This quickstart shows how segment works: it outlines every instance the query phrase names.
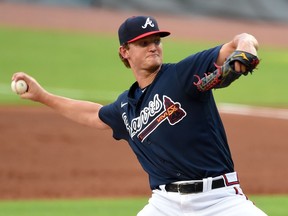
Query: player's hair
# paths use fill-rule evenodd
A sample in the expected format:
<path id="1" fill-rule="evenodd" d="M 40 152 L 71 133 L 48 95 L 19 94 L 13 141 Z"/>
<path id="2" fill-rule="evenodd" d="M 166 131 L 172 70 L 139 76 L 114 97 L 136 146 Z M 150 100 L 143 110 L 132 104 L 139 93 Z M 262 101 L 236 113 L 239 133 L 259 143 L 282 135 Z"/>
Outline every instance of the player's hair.
<path id="1" fill-rule="evenodd" d="M 119 56 L 120 59 L 127 68 L 131 68 L 129 61 L 121 55 L 120 51 L 119 54 L 118 52 Z M 129 47 L 128 43 L 126 43 L 122 45 L 125 49 L 129 49 Z"/>

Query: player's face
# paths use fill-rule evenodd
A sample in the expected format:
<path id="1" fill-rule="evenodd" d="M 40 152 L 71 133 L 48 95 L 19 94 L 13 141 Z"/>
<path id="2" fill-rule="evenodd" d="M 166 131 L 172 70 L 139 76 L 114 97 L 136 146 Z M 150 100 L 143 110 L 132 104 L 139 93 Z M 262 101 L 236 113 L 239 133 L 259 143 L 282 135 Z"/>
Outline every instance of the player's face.
<path id="1" fill-rule="evenodd" d="M 145 70 L 149 72 L 153 72 L 159 68 L 161 66 L 162 62 L 162 47 L 161 40 L 160 36 L 156 35 L 152 35 L 154 36 L 149 36 L 138 40 L 129 44 L 129 62 L 131 66 L 131 68 L 133 68 L 137 70 Z"/>

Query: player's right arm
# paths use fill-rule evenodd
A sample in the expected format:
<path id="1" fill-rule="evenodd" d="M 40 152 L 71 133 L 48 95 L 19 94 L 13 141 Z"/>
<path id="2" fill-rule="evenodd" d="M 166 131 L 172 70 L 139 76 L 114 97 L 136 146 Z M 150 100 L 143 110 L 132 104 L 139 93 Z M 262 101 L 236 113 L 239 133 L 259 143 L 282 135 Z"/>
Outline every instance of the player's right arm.
<path id="1" fill-rule="evenodd" d="M 109 129 L 110 127 L 102 121 L 99 117 L 99 111 L 103 105 L 87 101 L 76 100 L 65 97 L 59 96 L 48 92 L 32 77 L 22 72 L 18 72 L 13 75 L 12 80 L 16 81 L 21 79 L 25 81 L 28 85 L 28 91 L 19 96 L 24 99 L 29 99 L 33 101 L 41 103 L 51 108 L 59 113 L 64 116 L 78 123 L 94 127 L 100 129 Z"/>

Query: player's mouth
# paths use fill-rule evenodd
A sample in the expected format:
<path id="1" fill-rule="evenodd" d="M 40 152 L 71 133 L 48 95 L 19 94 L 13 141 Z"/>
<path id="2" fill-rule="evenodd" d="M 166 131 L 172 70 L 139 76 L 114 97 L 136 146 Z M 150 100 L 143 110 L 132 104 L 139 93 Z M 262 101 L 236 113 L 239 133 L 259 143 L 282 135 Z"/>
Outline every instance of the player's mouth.
<path id="1" fill-rule="evenodd" d="M 151 54 L 146 57 L 146 58 L 150 58 L 159 57 L 159 54 L 158 54 L 154 53 L 156 54 Z"/>

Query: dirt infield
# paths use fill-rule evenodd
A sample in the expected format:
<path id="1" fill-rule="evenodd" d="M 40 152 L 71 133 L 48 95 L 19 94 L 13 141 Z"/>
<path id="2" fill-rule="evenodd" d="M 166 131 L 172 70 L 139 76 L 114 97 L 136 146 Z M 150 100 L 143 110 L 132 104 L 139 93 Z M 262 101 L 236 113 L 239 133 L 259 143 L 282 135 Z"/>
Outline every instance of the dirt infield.
<path id="1" fill-rule="evenodd" d="M 120 196 L 135 196 L 150 195 L 147 175 L 143 172 L 134 155 L 125 142 L 112 140 L 110 132 L 99 131 L 75 123 L 62 117 L 47 108 L 41 107 L 0 107 L 0 199 L 39 198 L 70 198 L 107 196 L 111 197 Z M 222 114 L 236 168 L 239 174 L 242 186 L 247 193 L 288 193 L 287 143 L 288 120 L 269 118 Z M 21 26 L 48 28 L 65 29 L 96 32 L 100 31 L 111 32 L 118 28 L 118 22 L 131 14 L 108 11 L 85 9 L 44 8 L 39 6 L 13 5 L 0 3 L 0 25 Z M 248 25 L 238 23 L 239 31 L 243 29 L 250 30 L 260 37 L 263 43 L 267 45 L 286 43 L 283 32 L 288 32 L 288 28 L 283 30 L 281 35 L 278 27 L 274 24 L 270 39 L 262 36 L 265 30 L 268 35 L 267 24 L 261 24 L 253 29 L 254 24 Z M 161 20 L 166 28 L 171 27 L 178 38 L 190 37 L 208 39 L 198 32 L 184 33 L 179 23 L 182 19 L 161 16 Z M 212 20 L 194 18 L 190 21 L 186 19 L 181 23 L 195 25 L 195 20 L 199 23 L 214 24 L 216 20 Z M 229 36 L 234 35 L 237 28 L 234 26 L 231 31 L 231 35 L 222 35 L 217 31 L 213 40 L 224 40 Z M 232 25 L 219 20 L 220 25 Z M 114 17 L 113 21 L 108 21 L 108 17 Z M 98 22 L 101 16 L 103 21 Z"/>

